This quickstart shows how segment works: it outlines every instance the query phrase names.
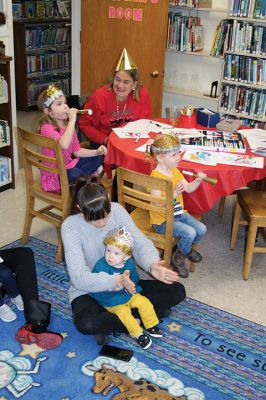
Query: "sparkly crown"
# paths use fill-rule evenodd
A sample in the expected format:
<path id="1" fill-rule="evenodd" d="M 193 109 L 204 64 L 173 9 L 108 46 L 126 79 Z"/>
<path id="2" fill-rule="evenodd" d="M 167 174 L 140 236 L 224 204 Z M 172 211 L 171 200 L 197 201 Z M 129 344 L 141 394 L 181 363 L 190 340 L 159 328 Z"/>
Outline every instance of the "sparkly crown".
<path id="1" fill-rule="evenodd" d="M 180 142 L 178 138 L 173 134 L 175 133 L 172 134 L 168 133 L 170 134 L 165 134 L 159 135 L 155 138 L 153 144 L 151 144 L 150 149 L 151 154 L 167 153 L 169 152 L 180 151 Z"/>
<path id="2" fill-rule="evenodd" d="M 63 96 L 63 92 L 59 88 L 52 84 L 47 88 L 46 93 L 47 98 L 44 103 L 45 107 L 49 107 L 55 100 L 61 96 Z"/>
<path id="3" fill-rule="evenodd" d="M 120 227 L 122 228 L 112 230 L 112 231 L 108 232 L 108 233 L 104 239 L 104 244 L 106 245 L 108 244 L 113 245 L 117 247 L 130 256 L 132 252 L 131 250 L 134 244 L 134 241 L 130 233 L 125 230 L 125 227 Z"/>

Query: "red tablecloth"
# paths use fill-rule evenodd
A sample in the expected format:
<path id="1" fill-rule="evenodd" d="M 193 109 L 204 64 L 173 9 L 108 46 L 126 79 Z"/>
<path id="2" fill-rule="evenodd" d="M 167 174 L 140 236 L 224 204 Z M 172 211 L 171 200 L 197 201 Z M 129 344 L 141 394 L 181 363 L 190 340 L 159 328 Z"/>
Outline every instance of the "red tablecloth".
<path id="1" fill-rule="evenodd" d="M 250 182 L 254 180 L 260 180 L 266 177 L 266 159 L 264 156 L 264 169 L 219 164 L 216 166 L 205 165 L 181 160 L 178 165 L 179 171 L 186 170 L 193 172 L 203 171 L 209 176 L 217 179 L 217 185 L 212 185 L 204 181 L 195 192 L 189 194 L 185 193 L 183 195 L 186 209 L 190 212 L 197 214 L 201 214 L 211 209 L 219 199 L 223 196 L 229 195 L 239 188 L 245 186 Z M 113 131 L 109 137 L 108 149 L 108 153 L 105 159 L 105 171 L 110 178 L 111 165 L 120 166 L 138 172 L 146 174 L 150 174 L 151 170 L 155 167 L 155 162 L 151 157 L 148 161 L 145 157 L 145 153 L 134 150 L 147 142 L 147 139 L 140 139 L 136 144 L 134 139 L 120 139 Z M 195 179 L 187 175 L 184 177 L 189 181 Z M 206 130 L 206 128 L 198 125 L 197 128 Z M 168 122 L 166 119 L 162 122 Z M 247 149 L 247 154 L 250 152 Z"/>

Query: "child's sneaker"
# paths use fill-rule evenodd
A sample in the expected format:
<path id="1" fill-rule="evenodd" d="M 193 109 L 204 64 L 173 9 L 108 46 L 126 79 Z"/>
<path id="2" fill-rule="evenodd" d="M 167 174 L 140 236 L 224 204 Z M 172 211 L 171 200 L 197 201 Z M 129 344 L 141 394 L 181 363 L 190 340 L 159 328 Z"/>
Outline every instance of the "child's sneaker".
<path id="1" fill-rule="evenodd" d="M 21 295 L 16 296 L 15 298 L 11 298 L 11 302 L 16 305 L 17 309 L 21 311 L 25 310 L 24 309 L 24 305 Z"/>
<path id="2" fill-rule="evenodd" d="M 160 330 L 157 326 L 154 326 L 154 327 L 147 329 L 146 330 L 149 335 L 153 337 L 157 337 L 158 338 L 163 336 L 162 332 Z"/>
<path id="3" fill-rule="evenodd" d="M 138 338 L 136 338 L 137 343 L 144 349 L 145 349 L 149 348 L 152 343 L 152 341 L 150 337 L 144 333 L 141 333 Z"/>
<path id="4" fill-rule="evenodd" d="M 0 319 L 1 319 L 5 322 L 11 322 L 15 320 L 16 320 L 17 316 L 13 311 L 7 304 L 3 304 L 0 308 Z"/>
<path id="5" fill-rule="evenodd" d="M 33 343 L 37 344 L 40 348 L 45 349 L 51 349 L 56 347 L 60 345 L 63 339 L 63 337 L 59 334 L 52 332 L 46 331 L 37 333 L 33 331 L 34 328 L 32 324 L 26 324 L 19 329 L 16 334 L 16 341 L 25 344 L 33 344 Z"/>

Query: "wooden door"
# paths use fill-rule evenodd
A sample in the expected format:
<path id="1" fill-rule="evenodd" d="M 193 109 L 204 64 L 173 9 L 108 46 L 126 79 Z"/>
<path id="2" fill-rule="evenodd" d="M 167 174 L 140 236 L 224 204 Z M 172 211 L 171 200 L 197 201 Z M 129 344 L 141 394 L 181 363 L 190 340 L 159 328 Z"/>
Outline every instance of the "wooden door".
<path id="1" fill-rule="evenodd" d="M 81 0 L 81 94 L 86 94 L 108 82 L 122 50 L 125 47 L 139 68 L 141 76 L 141 82 L 148 90 L 152 99 L 153 107 L 153 117 L 161 116 L 163 81 L 167 27 L 168 0 L 138 0 L 133 1 L 125 0 Z"/>

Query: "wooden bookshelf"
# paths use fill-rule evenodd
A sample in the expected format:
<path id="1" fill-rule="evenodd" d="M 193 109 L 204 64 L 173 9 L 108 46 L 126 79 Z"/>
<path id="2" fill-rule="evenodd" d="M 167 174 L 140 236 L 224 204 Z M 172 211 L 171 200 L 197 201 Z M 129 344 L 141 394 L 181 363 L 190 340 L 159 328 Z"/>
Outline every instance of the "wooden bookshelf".
<path id="1" fill-rule="evenodd" d="M 221 86 L 219 104 L 219 111 L 223 114 L 228 115 L 242 119 L 243 124 L 249 124 L 264 128 L 266 121 L 266 84 L 264 80 L 266 64 L 265 44 L 266 38 L 266 19 L 258 18 L 254 18 L 255 11 L 257 2 L 248 1 L 242 2 L 242 12 L 237 6 L 238 3 L 233 0 L 228 0 L 228 20 L 233 20 L 231 36 L 229 47 L 225 52 L 224 57 L 224 62 L 221 79 Z M 250 34 L 245 31 L 248 21 L 250 28 Z M 238 39 L 241 35 L 246 38 L 240 42 Z M 245 15 L 240 16 L 241 13 Z"/>
<path id="2" fill-rule="evenodd" d="M 180 106 L 186 102 L 188 97 L 193 99 L 191 104 L 195 107 L 203 107 L 204 101 L 210 101 L 214 103 L 214 108 L 217 109 L 218 103 L 218 97 L 211 97 L 204 93 L 210 93 L 212 81 L 220 81 L 223 57 L 219 56 L 215 57 L 210 55 L 210 51 L 216 27 L 220 20 L 228 13 L 226 0 L 220 2 L 218 6 L 211 7 L 206 8 L 200 7 L 199 8 L 173 5 L 169 5 L 169 13 L 182 13 L 182 15 L 189 17 L 200 17 L 203 28 L 203 48 L 199 51 L 185 51 L 173 48 L 174 46 L 168 46 L 169 40 L 169 34 L 166 52 L 166 62 L 164 92 L 164 106 L 172 105 L 168 102 Z M 186 74 L 186 72 L 191 74 L 192 80 L 188 77 L 186 82 L 182 79 L 182 75 Z M 195 83 L 193 76 L 199 77 L 195 87 Z M 195 60 L 191 60 L 191 57 L 195 57 Z M 174 95 L 172 101 L 170 95 Z"/>
<path id="3" fill-rule="evenodd" d="M 40 92 L 46 88 L 49 83 L 57 83 L 62 89 L 66 95 L 71 94 L 71 20 L 63 18 L 49 18 L 41 20 L 20 18 L 21 19 L 15 19 L 13 24 L 14 30 L 15 75 L 16 79 L 16 87 L 17 109 L 25 111 L 36 107 L 38 97 Z"/>
<path id="4" fill-rule="evenodd" d="M 6 144 L 1 142 L 0 151 L 0 161 L 3 156 L 7 162 L 8 161 L 7 167 L 9 178 L 3 181 L 1 175 L 0 182 L 0 192 L 11 188 L 15 188 L 14 168 L 13 145 L 13 139 L 12 118 L 11 95 L 10 72 L 10 63 L 12 58 L 8 56 L 0 56 L 0 74 L 4 79 L 7 85 L 5 98 L 3 98 L 0 104 L 0 120 L 3 120 L 7 122 L 9 130 L 9 142 Z M 1 165 L 0 167 L 0 174 L 4 173 L 4 171 L 1 171 Z"/>
<path id="5" fill-rule="evenodd" d="M 172 87 L 164 86 L 164 92 L 178 95 L 188 97 L 197 98 L 206 100 L 213 101 L 217 103 L 219 99 L 219 97 L 210 97 L 210 96 L 206 94 L 206 95 L 197 91 L 183 89 Z"/>

